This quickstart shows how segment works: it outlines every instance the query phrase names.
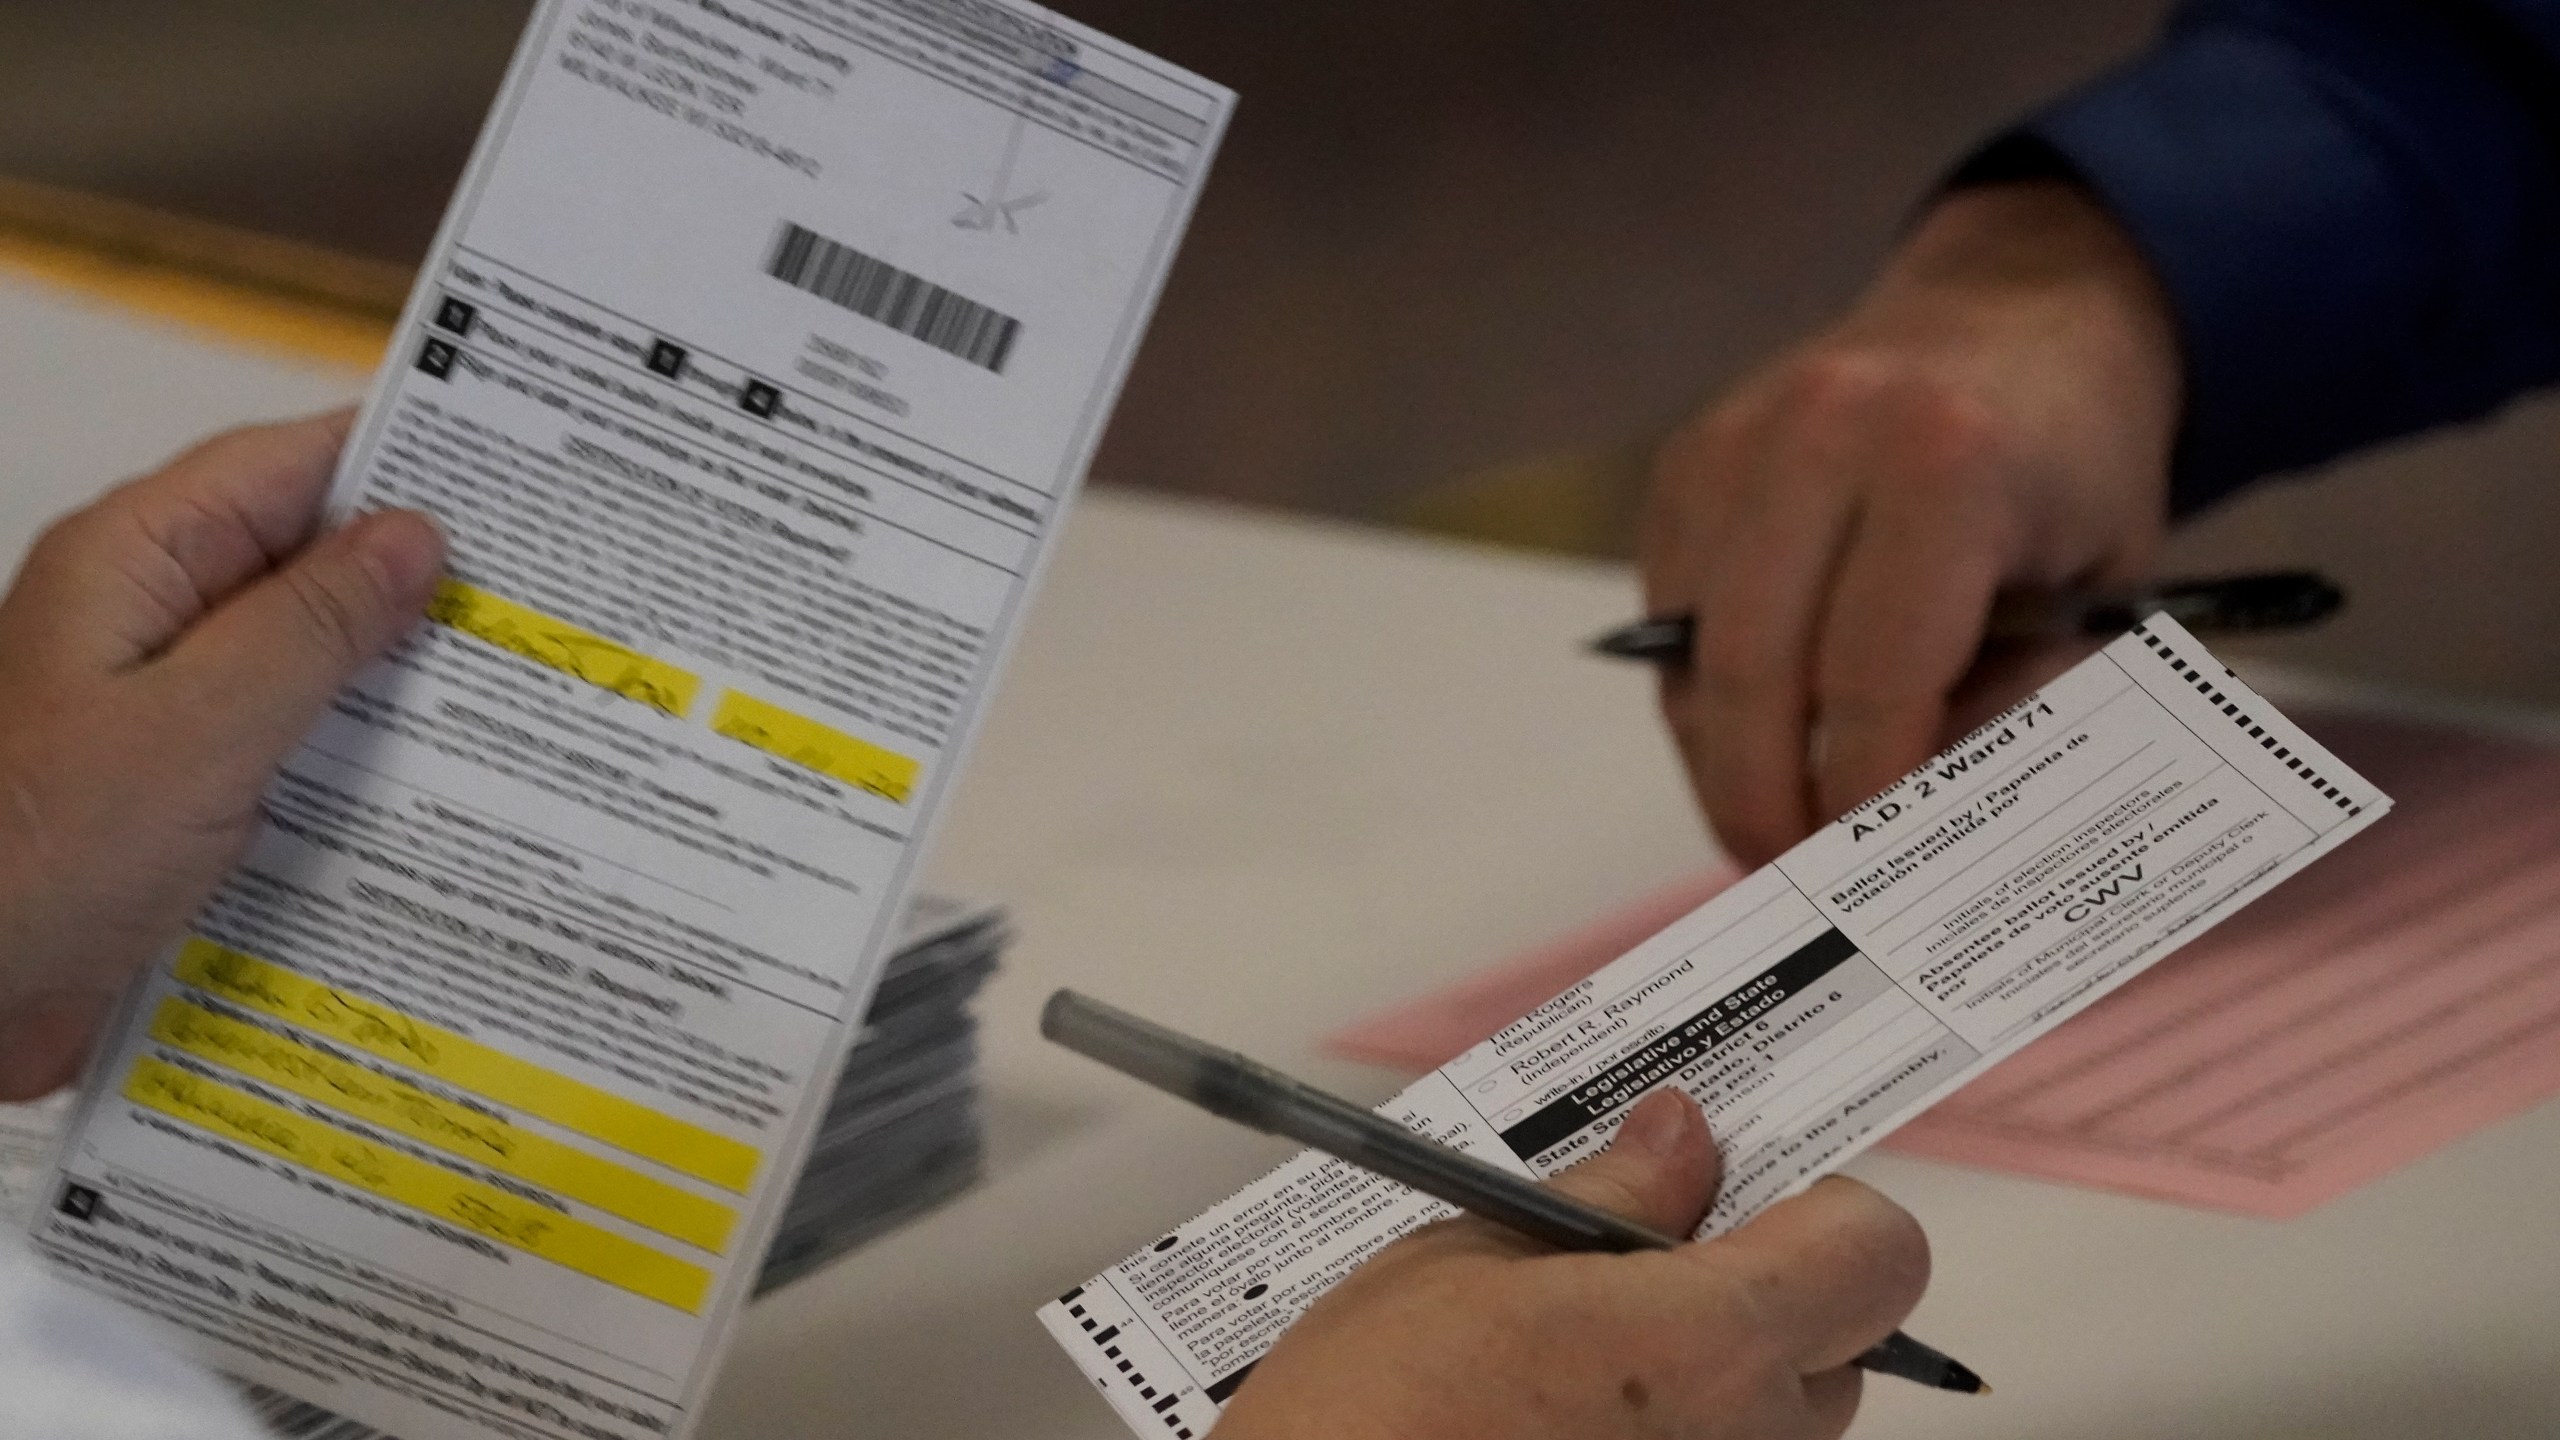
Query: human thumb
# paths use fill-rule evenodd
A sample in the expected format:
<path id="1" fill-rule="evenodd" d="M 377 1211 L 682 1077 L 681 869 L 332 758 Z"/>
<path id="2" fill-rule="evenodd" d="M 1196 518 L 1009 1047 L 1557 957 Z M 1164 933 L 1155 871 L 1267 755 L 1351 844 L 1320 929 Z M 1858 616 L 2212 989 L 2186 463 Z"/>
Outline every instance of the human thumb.
<path id="1" fill-rule="evenodd" d="M 1702 1220 L 1721 1182 L 1721 1161 L 1703 1114 L 1692 1097 L 1674 1087 L 1665 1087 L 1644 1098 L 1629 1112 L 1607 1150 L 1555 1178 L 1553 1186 L 1575 1197 L 1684 1241 Z"/>
<path id="2" fill-rule="evenodd" d="M 370 514 L 316 540 L 278 570 L 240 592 L 195 628 L 152 668 L 175 702 L 189 713 L 213 760 L 258 767 L 258 781 L 305 737 L 334 695 L 416 626 L 441 574 L 446 549 L 441 534 L 428 518 L 408 511 Z"/>

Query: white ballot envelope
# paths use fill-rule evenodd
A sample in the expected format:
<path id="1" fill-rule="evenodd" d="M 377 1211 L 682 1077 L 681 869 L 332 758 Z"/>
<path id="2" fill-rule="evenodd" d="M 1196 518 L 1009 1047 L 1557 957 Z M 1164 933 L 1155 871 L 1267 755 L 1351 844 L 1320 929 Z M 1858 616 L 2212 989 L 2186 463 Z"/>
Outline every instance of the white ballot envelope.
<path id="1" fill-rule="evenodd" d="M 40 1201 L 32 1240 L 64 1277 L 153 1317 L 205 1363 L 405 1439 L 641 1440 L 690 1430 L 888 953 L 922 851 L 1142 334 L 1233 104 L 1230 93 L 1017 0 L 542 0 L 345 456 L 333 509 L 423 508 L 452 536 L 453 568 L 420 632 L 344 694 L 271 791 L 253 852 L 136 992 L 99 1058 Z"/>
<path id="2" fill-rule="evenodd" d="M 2389 799 L 2318 746 L 2166 617 L 2147 623 L 1684 919 L 1379 1107 L 1411 1128 L 1524 1176 L 1546 1177 L 1603 1149 L 1626 1111 L 1651 1090 L 1676 1084 L 1701 1102 L 1725 1157 L 1725 1184 L 1699 1235 L 1717 1235 L 1832 1172 L 1977 1074 L 2087 1007 L 2385 815 Z M 1040 1319 L 1126 1422 L 1147 1440 L 1203 1437 L 1262 1355 L 1314 1300 L 1387 1243 L 1454 1212 L 1441 1202 L 1311 1151 L 1042 1309 Z"/>

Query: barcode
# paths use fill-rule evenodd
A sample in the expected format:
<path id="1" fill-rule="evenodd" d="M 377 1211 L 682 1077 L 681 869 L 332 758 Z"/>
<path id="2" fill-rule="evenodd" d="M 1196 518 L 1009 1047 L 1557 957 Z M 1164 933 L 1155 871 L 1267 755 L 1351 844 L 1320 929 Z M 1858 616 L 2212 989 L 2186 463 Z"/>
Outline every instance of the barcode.
<path id="1" fill-rule="evenodd" d="M 288 1395 L 260 1386 L 243 1386 L 243 1395 L 264 1430 L 285 1440 L 389 1440 L 374 1429 Z"/>
<path id="2" fill-rule="evenodd" d="M 785 222 L 767 266 L 769 274 L 867 318 L 1001 375 L 1023 330 L 1021 321 L 793 223 Z"/>

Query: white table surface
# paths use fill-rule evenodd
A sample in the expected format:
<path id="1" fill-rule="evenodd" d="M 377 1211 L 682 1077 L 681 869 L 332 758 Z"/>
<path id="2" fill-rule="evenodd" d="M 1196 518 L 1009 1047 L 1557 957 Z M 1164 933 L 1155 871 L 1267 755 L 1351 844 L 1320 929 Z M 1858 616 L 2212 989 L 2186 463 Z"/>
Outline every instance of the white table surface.
<path id="1" fill-rule="evenodd" d="M 1462 974 L 1699 867 L 1709 858 L 1638 675 L 1577 657 L 1574 641 L 1625 614 L 1632 590 L 1623 572 L 1106 494 L 1081 509 L 951 818 L 934 869 L 938 884 L 1010 903 L 1024 937 L 984 1002 L 994 1137 L 991 1181 L 960 1202 L 754 1310 L 703 1431 L 712 1436 L 1116 1440 L 1125 1433 L 1032 1321 L 1034 1307 L 1259 1174 L 1283 1152 L 1040 1045 L 1032 1018 L 1050 988 L 1070 983 L 1381 1099 L 1393 1078 L 1314 1058 L 1313 1039 L 1362 1012 Z M 1882 1156 L 1854 1168 L 1921 1216 L 1937 1245 L 1937 1284 L 1910 1328 L 1990 1373 L 1998 1395 L 1972 1401 L 1874 1383 L 1858 1434 L 1883 1440 L 2541 1437 L 2560 1431 L 2560 1107 L 2548 1105 L 2293 1223 L 2271 1224 Z M 351 397 L 363 379 L 226 349 L 0 279 L 0 560 L 11 560 L 41 519 L 210 428 Z"/>

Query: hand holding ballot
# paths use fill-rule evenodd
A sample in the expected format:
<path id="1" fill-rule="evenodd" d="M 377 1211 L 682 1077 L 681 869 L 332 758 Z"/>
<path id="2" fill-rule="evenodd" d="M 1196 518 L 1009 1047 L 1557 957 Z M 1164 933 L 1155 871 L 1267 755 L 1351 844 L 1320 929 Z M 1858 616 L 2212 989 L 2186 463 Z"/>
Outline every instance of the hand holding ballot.
<path id="1" fill-rule="evenodd" d="M 1621 1256 L 1554 1254 L 1484 1220 L 1458 1220 L 1429 1228 L 1388 1248 L 1317 1303 L 1256 1368 L 1214 1433 L 1226 1440 L 1490 1440 L 1569 1435 L 1588 1440 L 1674 1434 L 1709 1440 L 1794 1440 L 1843 1434 L 1857 1410 L 1862 1378 L 1849 1361 L 1892 1331 L 1917 1303 L 1929 1276 L 1928 1245 L 1911 1217 L 1861 1184 L 1831 1179 L 1729 1235 L 1673 1251 Z M 1609 1149 L 1552 1182 L 1574 1197 L 1675 1235 L 1696 1229 L 1720 1183 L 1718 1155 L 1698 1107 L 1683 1095 L 1657 1094 L 1636 1108 Z"/>
<path id="2" fill-rule="evenodd" d="M 439 571 L 443 546 L 433 526 L 415 514 L 381 513 L 315 539 L 322 501 L 349 419 L 341 415 L 220 436 L 57 524 L 34 549 L 0 609 L 0 1102 L 35 1098 L 71 1081 L 116 997 L 192 915 L 252 838 L 261 791 L 334 694 L 416 623 Z"/>
<path id="3" fill-rule="evenodd" d="M 1721 1181 L 1685 1245 L 1638 1258 L 1699 1258 L 1712 1278 L 1725 1256 L 1828 1227 L 1830 1240 L 1774 1244 L 1745 1314 L 1810 1376 L 1860 1354 L 1824 1346 L 1886 1333 L 1901 1252 L 1881 1217 L 1863 1219 L 1830 1177 L 1897 1128 L 2375 823 L 2392 802 L 2242 683 L 2169 616 L 2147 621 L 1850 813 L 1405 1089 L 1374 1112 L 1416 1135 L 1521 1179 L 1561 1181 L 1598 1155 L 1623 1164 L 1612 1142 L 1660 1089 L 1682 1089 L 1703 1108 L 1724 1160 Z M 1415 1178 L 1403 1184 L 1313 1129 L 1273 1126 L 1312 1148 L 1042 1308 L 1043 1323 L 1138 1434 L 1205 1435 L 1257 1385 L 1301 1318 L 1316 1326 L 1331 1293 L 1366 1294 L 1373 1257 L 1472 1203 Z M 1553 1362 L 1531 1343 L 1490 1368 L 1527 1408 L 1591 1399 L 1591 1366 L 1648 1353 L 1636 1345 L 1559 1341 Z M 1504 1318 L 1536 1334 L 1543 1311 L 1505 1290 L 1430 1307 L 1459 1327 Z M 1260 1127 L 1217 1068 L 1202 1067 L 1197 1104 Z M 1831 1244 L 1846 1243 L 1873 1292 L 1827 1279 Z M 1789 1435 L 1823 1417 L 1760 1412 L 1756 1421 Z M 1642 1266 L 1626 1267 L 1631 1306 L 1652 1313 Z M 1738 1360 L 1746 1378 L 1771 1358 L 1760 1350 Z M 1795 1327 L 1783 1315 L 1832 1315 L 1832 1323 Z M 1689 1349 L 1704 1373 L 1723 1356 Z M 1387 1346 L 1392 1319 L 1365 1343 Z M 1428 1353 L 1401 1367 L 1430 1374 Z"/>

